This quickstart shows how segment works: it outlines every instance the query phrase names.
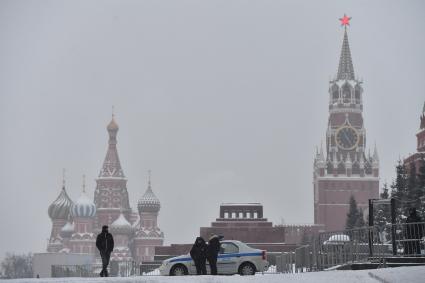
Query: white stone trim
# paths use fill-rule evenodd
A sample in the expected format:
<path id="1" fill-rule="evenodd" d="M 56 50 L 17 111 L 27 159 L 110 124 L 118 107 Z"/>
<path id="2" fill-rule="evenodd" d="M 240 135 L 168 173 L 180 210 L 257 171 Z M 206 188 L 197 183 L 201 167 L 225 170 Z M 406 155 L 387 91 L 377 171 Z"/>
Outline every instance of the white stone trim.
<path id="1" fill-rule="evenodd" d="M 379 177 L 363 176 L 365 177 L 358 176 L 354 176 L 352 175 L 351 177 L 343 176 L 339 177 L 340 175 L 337 177 L 331 176 L 317 177 L 317 180 L 329 180 L 336 181 L 334 180 L 349 181 L 357 180 L 364 181 L 379 181 L 380 179 Z"/>

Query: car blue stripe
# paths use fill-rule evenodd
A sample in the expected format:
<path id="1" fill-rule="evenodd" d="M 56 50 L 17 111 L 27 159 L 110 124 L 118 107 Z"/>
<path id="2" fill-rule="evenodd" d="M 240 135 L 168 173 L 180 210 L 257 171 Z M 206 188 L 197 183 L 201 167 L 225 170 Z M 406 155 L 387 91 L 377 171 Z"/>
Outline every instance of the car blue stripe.
<path id="1" fill-rule="evenodd" d="M 262 252 L 253 252 L 249 253 L 240 253 L 222 254 L 218 255 L 218 259 L 223 258 L 239 257 L 248 256 L 262 256 Z M 192 258 L 188 257 L 184 257 L 186 258 L 182 258 L 170 260 L 170 263 L 175 262 L 183 262 L 192 261 Z"/>

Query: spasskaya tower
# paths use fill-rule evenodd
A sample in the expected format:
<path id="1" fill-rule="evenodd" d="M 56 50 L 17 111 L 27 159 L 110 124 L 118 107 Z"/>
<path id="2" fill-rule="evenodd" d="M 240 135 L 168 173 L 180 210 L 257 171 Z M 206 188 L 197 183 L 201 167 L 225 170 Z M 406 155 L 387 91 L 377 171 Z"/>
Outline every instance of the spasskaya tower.
<path id="1" fill-rule="evenodd" d="M 338 69 L 336 77 L 329 82 L 329 116 L 326 134 L 325 153 L 322 145 L 316 153 L 314 161 L 314 224 L 323 224 L 327 231 L 344 230 L 345 226 L 351 194 L 356 199 L 358 206 L 367 215 L 368 202 L 369 198 L 378 198 L 379 192 L 379 159 L 376 144 L 372 154 L 366 152 L 366 132 L 362 115 L 363 109 L 363 92 L 362 81 L 355 77 L 347 33 L 347 28 L 350 18 L 344 15 L 344 18 L 340 19 L 344 28 L 344 35 Z"/>

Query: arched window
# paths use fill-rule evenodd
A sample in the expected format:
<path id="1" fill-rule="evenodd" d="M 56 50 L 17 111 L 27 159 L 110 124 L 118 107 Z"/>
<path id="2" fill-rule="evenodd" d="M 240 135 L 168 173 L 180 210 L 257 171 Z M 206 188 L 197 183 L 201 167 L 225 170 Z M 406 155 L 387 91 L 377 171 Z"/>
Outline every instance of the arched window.
<path id="1" fill-rule="evenodd" d="M 346 170 L 344 165 L 342 162 L 338 164 L 338 174 L 345 174 L 346 172 Z"/>
<path id="2" fill-rule="evenodd" d="M 337 103 L 339 98 L 339 90 L 337 85 L 335 84 L 334 84 L 331 89 L 332 99 L 332 103 Z"/>
<path id="3" fill-rule="evenodd" d="M 372 174 L 372 168 L 370 162 L 365 162 L 365 173 L 368 174 Z"/>
<path id="4" fill-rule="evenodd" d="M 327 164 L 327 172 L 330 173 L 333 171 L 333 167 L 332 162 L 328 161 Z"/>
<path id="5" fill-rule="evenodd" d="M 360 174 L 360 167 L 358 162 L 354 162 L 352 168 L 352 174 Z"/>
<path id="6" fill-rule="evenodd" d="M 349 85 L 347 84 L 345 84 L 342 89 L 342 94 L 343 102 L 346 103 L 350 103 L 351 101 L 351 89 Z"/>
<path id="7" fill-rule="evenodd" d="M 357 85 L 355 88 L 355 102 L 356 104 L 360 104 L 361 100 L 361 87 Z"/>

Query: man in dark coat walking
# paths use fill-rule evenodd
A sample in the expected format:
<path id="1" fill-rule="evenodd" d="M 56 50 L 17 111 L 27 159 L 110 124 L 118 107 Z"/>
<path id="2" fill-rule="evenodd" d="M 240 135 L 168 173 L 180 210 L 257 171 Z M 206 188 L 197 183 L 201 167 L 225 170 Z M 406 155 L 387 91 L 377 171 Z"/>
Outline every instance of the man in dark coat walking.
<path id="1" fill-rule="evenodd" d="M 196 267 L 197 275 L 205 275 L 207 274 L 206 267 L 206 258 L 207 246 L 205 240 L 201 237 L 197 237 L 195 242 L 190 251 L 191 258 L 192 258 L 194 262 Z"/>
<path id="2" fill-rule="evenodd" d="M 406 221 L 405 237 L 404 248 L 406 255 L 421 254 L 420 244 L 420 240 L 423 236 L 424 228 L 422 223 L 422 219 L 418 216 L 415 208 L 411 208 L 409 211 L 409 215 Z"/>
<path id="3" fill-rule="evenodd" d="M 216 235 L 212 235 L 209 239 L 208 245 L 207 248 L 207 257 L 210 267 L 211 271 L 211 275 L 217 275 L 217 260 L 218 254 L 220 250 L 220 244 L 219 237 Z"/>
<path id="4" fill-rule="evenodd" d="M 100 276 L 103 277 L 108 277 L 107 267 L 109 263 L 110 257 L 111 254 L 114 248 L 114 243 L 113 236 L 108 231 L 108 225 L 107 227 L 106 225 L 102 227 L 102 231 L 97 237 L 96 242 L 96 246 L 100 252 L 100 255 L 102 259 L 102 271 L 100 272 Z"/>

